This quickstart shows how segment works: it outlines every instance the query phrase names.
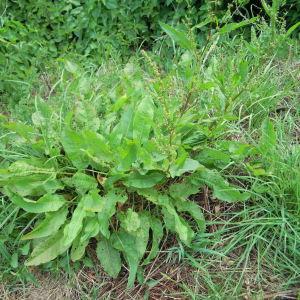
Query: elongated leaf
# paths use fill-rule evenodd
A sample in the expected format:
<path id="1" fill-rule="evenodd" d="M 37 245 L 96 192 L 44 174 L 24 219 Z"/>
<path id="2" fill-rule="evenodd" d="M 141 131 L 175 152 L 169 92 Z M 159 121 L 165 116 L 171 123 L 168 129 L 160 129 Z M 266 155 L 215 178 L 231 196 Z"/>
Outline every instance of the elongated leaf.
<path id="1" fill-rule="evenodd" d="M 105 272 L 110 276 L 114 278 L 116 278 L 119 273 L 121 269 L 121 259 L 119 251 L 118 251 L 111 245 L 110 241 L 104 238 L 98 242 L 96 251 L 97 255 L 98 258 Z"/>
<path id="2" fill-rule="evenodd" d="M 182 242 L 189 246 L 194 236 L 194 232 L 184 219 L 178 215 L 175 209 L 172 205 L 166 205 L 168 206 L 163 207 L 162 211 L 164 216 L 164 221 L 167 228 L 173 232 L 177 233 L 179 237 Z"/>
<path id="3" fill-rule="evenodd" d="M 112 145 L 119 145 L 122 141 L 122 139 L 126 137 L 127 138 L 132 139 L 134 113 L 134 109 L 132 105 L 127 105 L 129 106 L 125 107 L 124 111 L 122 114 L 120 121 L 113 129 L 111 134 L 110 135 L 110 141 Z"/>
<path id="4" fill-rule="evenodd" d="M 140 259 L 140 255 L 136 248 L 136 238 L 128 233 L 124 231 L 121 231 L 117 233 L 113 233 L 111 237 L 111 239 L 113 247 L 123 252 L 126 260 L 129 266 L 129 276 L 127 285 L 130 289 L 131 288 L 133 287 Z"/>
<path id="5" fill-rule="evenodd" d="M 191 41 L 188 38 L 185 32 L 178 30 L 167 24 L 160 22 L 159 23 L 161 27 L 169 36 L 174 42 L 178 43 L 179 46 L 185 49 L 191 50 L 193 49 L 193 45 Z"/>
<path id="6" fill-rule="evenodd" d="M 137 272 L 139 264 L 146 250 L 147 245 L 149 237 L 149 232 L 150 224 L 148 218 L 145 214 L 141 214 L 140 217 L 142 221 L 142 225 L 133 235 L 123 230 L 113 234 L 111 238 L 112 243 L 115 248 L 123 252 L 130 269 L 129 273 L 128 284 L 129 288 L 133 287 Z"/>
<path id="7" fill-rule="evenodd" d="M 285 37 L 289 37 L 300 25 L 300 21 L 298 22 L 292 26 L 288 29 L 285 35 Z"/>
<path id="8" fill-rule="evenodd" d="M 169 196 L 165 194 L 159 193 L 158 191 L 151 189 L 146 189 L 136 191 L 142 196 L 153 203 L 162 207 L 162 211 L 164 216 L 164 221 L 168 229 L 178 234 L 180 239 L 187 245 L 189 245 L 194 236 L 194 233 L 190 227 L 184 219 L 179 216 L 171 202 Z"/>
<path id="9" fill-rule="evenodd" d="M 85 252 L 86 247 L 88 244 L 91 238 L 96 236 L 99 232 L 100 228 L 98 220 L 95 214 L 94 216 L 87 218 L 85 223 L 84 224 L 82 231 L 77 237 L 75 241 L 73 243 L 71 251 L 71 260 L 76 261 L 82 258 Z"/>
<path id="10" fill-rule="evenodd" d="M 262 128 L 261 129 L 262 133 L 259 145 L 259 149 L 262 153 L 263 154 L 268 155 L 266 154 L 271 154 L 276 146 L 277 137 L 273 124 L 270 120 L 266 119 L 265 119 L 262 124 Z"/>
<path id="11" fill-rule="evenodd" d="M 58 180 L 54 179 L 48 175 L 42 174 L 31 174 L 33 175 L 21 176 L 17 176 L 13 177 L 6 181 L 6 185 L 12 190 L 22 196 L 41 196 L 47 193 L 53 193 L 58 190 L 63 188 L 63 186 Z"/>
<path id="12" fill-rule="evenodd" d="M 223 26 L 220 30 L 220 34 L 223 34 L 228 33 L 235 30 L 250 24 L 254 23 L 257 19 L 257 17 L 253 17 L 255 18 L 252 18 L 242 21 L 238 23 L 230 23 Z"/>
<path id="13" fill-rule="evenodd" d="M 75 239 L 78 235 L 82 228 L 83 224 L 83 220 L 85 217 L 87 213 L 86 212 L 83 208 L 82 202 L 79 202 L 79 203 L 74 211 L 72 215 L 71 221 L 65 226 L 64 231 L 64 245 L 66 245 L 70 246 Z"/>
<path id="14" fill-rule="evenodd" d="M 131 173 L 127 178 L 124 184 L 129 187 L 140 188 L 148 188 L 152 187 L 161 182 L 164 178 L 165 177 L 163 173 L 154 171 L 152 172 L 148 172 L 147 174 L 143 175 L 140 174 L 136 172 L 137 173 Z"/>
<path id="15" fill-rule="evenodd" d="M 198 225 L 199 230 L 200 232 L 204 232 L 205 230 L 205 219 L 203 214 L 200 208 L 196 203 L 189 200 L 184 201 L 180 200 L 175 200 L 175 205 L 178 211 L 181 212 L 187 212 L 194 218 Z"/>
<path id="16" fill-rule="evenodd" d="M 57 232 L 60 227 L 65 223 L 68 211 L 67 207 L 63 207 L 58 210 L 59 211 L 47 213 L 45 219 L 38 224 L 32 231 L 22 237 L 22 240 L 35 239 L 49 236 Z"/>
<path id="17" fill-rule="evenodd" d="M 54 259 L 58 256 L 66 251 L 69 247 L 69 245 L 64 244 L 64 238 L 63 229 L 59 231 L 54 235 L 50 236 L 49 238 L 44 241 L 43 241 L 35 247 L 29 259 L 25 264 L 25 265 L 30 266 L 34 266 L 42 264 L 50 261 Z"/>
<path id="18" fill-rule="evenodd" d="M 100 231 L 104 237 L 108 238 L 110 237 L 109 224 L 111 217 L 115 214 L 116 210 L 116 204 L 119 203 L 125 203 L 128 197 L 124 194 L 118 194 L 113 191 L 109 191 L 105 196 L 101 197 L 101 200 L 103 204 L 103 209 L 98 214 L 98 219 L 100 227 Z"/>
<path id="19" fill-rule="evenodd" d="M 248 192 L 240 192 L 240 191 L 237 187 L 233 186 L 232 186 L 222 177 L 220 173 L 215 170 L 210 170 L 205 168 L 200 171 L 196 175 L 200 181 L 199 184 L 204 183 L 206 184 L 213 189 L 213 193 L 214 197 L 220 200 L 222 200 L 230 203 L 233 202 L 245 201 L 245 200 L 249 199 L 250 195 Z"/>
<path id="20" fill-rule="evenodd" d="M 152 99 L 149 97 L 144 97 L 140 103 L 138 105 L 136 111 L 134 115 L 133 124 L 133 138 L 142 142 L 142 143 L 148 140 L 153 121 L 154 113 L 154 105 Z"/>
<path id="21" fill-rule="evenodd" d="M 38 213 L 51 212 L 56 211 L 63 206 L 66 202 L 63 196 L 54 194 L 53 195 L 49 194 L 47 194 L 35 201 L 28 199 L 22 197 L 9 191 L 8 193 L 7 193 L 10 199 L 14 204 L 28 212 L 33 213 Z"/>
<path id="22" fill-rule="evenodd" d="M 159 245 L 161 240 L 163 236 L 163 227 L 161 222 L 159 219 L 149 215 L 150 227 L 152 231 L 152 244 L 151 249 L 148 255 L 144 261 L 143 260 L 143 265 L 145 265 L 151 262 L 152 259 L 155 258 L 159 250 Z"/>

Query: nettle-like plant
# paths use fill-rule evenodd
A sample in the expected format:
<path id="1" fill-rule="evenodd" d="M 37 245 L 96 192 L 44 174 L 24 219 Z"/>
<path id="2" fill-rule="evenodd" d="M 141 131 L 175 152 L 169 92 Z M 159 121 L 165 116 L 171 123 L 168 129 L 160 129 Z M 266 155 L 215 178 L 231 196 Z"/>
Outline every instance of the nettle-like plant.
<path id="1" fill-rule="evenodd" d="M 33 240 L 33 250 L 25 265 L 32 266 L 49 262 L 70 249 L 70 256 L 73 261 L 80 260 L 85 254 L 85 249 L 92 239 L 97 241 L 97 255 L 102 266 L 110 276 L 115 277 L 120 271 L 123 257 L 129 267 L 128 287 L 133 286 L 138 268 L 151 262 L 157 255 L 165 230 L 172 232 L 188 247 L 196 232 L 205 231 L 205 220 L 199 203 L 191 200 L 189 196 L 198 194 L 205 185 L 212 190 L 214 198 L 228 202 L 245 201 L 250 193 L 228 183 L 220 171 L 236 160 L 243 160 L 251 150 L 251 146 L 232 141 L 220 141 L 219 137 L 226 123 L 226 117 L 220 111 L 208 110 L 201 104 L 201 93 L 212 86 L 203 82 L 197 68 L 190 59 L 185 61 L 174 73 L 163 75 L 154 67 L 155 78 L 142 80 L 139 72 L 130 64 L 125 67 L 122 79 L 113 92 L 108 92 L 105 97 L 113 99 L 110 105 L 108 99 L 99 116 L 93 112 L 93 107 L 89 101 L 80 101 L 66 114 L 42 101 L 36 101 L 36 111 L 32 117 L 33 126 L 14 122 L 2 121 L 3 128 L 9 132 L 1 138 L 3 156 L 0 178 L 1 191 L 18 207 L 26 211 L 34 229 L 23 235 L 22 240 Z M 174 74 L 187 74 L 184 78 L 176 78 Z M 218 147 L 213 143 L 218 139 Z"/>

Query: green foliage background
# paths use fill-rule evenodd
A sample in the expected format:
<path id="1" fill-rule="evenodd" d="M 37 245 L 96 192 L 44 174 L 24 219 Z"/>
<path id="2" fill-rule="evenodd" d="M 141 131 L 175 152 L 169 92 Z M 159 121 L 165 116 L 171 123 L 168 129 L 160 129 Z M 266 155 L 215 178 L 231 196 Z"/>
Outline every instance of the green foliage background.
<path id="1" fill-rule="evenodd" d="M 256 15 L 261 15 L 267 20 L 271 18 L 264 10 L 260 1 L 237 0 L 233 1 L 189 0 L 170 0 L 166 1 L 152 0 L 117 1 L 113 0 L 63 0 L 58 1 L 42 0 L 7 0 L 0 3 L 0 79 L 0 97 L 2 103 L 17 103 L 27 95 L 29 90 L 28 79 L 35 79 L 39 76 L 37 72 L 47 72 L 46 67 L 51 66 L 50 61 L 59 57 L 71 56 L 70 54 L 90 57 L 97 63 L 101 63 L 108 57 L 126 57 L 138 48 L 149 49 L 156 45 L 160 46 L 161 37 L 163 33 L 159 25 L 159 21 L 169 24 L 189 27 L 208 21 L 206 25 L 202 26 L 197 31 L 199 40 L 226 23 L 232 18 L 237 21 Z M 279 1 L 275 1 L 281 8 L 278 17 L 284 17 L 288 28 L 296 22 L 299 16 L 300 2 L 296 0 Z M 272 1 L 266 1 L 270 6 Z M 170 40 L 168 45 L 172 45 Z"/>

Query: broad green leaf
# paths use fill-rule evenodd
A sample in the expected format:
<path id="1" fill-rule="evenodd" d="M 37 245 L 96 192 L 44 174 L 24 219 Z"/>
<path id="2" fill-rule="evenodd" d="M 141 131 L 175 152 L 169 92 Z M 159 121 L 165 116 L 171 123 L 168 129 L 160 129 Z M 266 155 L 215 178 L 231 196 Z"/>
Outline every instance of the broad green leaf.
<path id="1" fill-rule="evenodd" d="M 109 137 L 112 145 L 119 146 L 121 143 L 123 138 L 133 139 L 132 138 L 133 125 L 134 113 L 134 109 L 132 105 L 129 105 L 125 107 L 119 122 L 113 129 Z"/>
<path id="2" fill-rule="evenodd" d="M 10 262 L 11 267 L 15 269 L 17 268 L 19 264 L 18 259 L 18 253 L 16 252 L 14 252 L 11 257 Z"/>
<path id="3" fill-rule="evenodd" d="M 106 7 L 107 9 L 111 9 L 111 10 L 119 8 L 118 7 L 118 1 L 116 0 L 102 0 L 102 2 Z"/>
<path id="4" fill-rule="evenodd" d="M 149 188 L 154 186 L 162 181 L 165 177 L 166 176 L 162 173 L 157 171 L 152 171 L 154 172 L 148 172 L 147 174 L 143 175 L 140 174 L 136 172 L 129 175 L 124 182 L 125 185 L 129 187 L 140 188 Z"/>
<path id="5" fill-rule="evenodd" d="M 165 23 L 159 22 L 159 23 L 161 27 L 169 36 L 174 42 L 178 43 L 179 46 L 185 49 L 191 50 L 193 49 L 193 45 L 192 43 L 187 36 L 185 32 L 178 30 Z"/>
<path id="6" fill-rule="evenodd" d="M 205 230 L 205 219 L 200 207 L 196 203 L 191 201 L 192 200 L 181 201 L 183 200 L 175 200 L 175 206 L 178 212 L 188 212 L 195 220 L 196 221 L 200 232 L 204 232 Z"/>
<path id="7" fill-rule="evenodd" d="M 178 165 L 171 165 L 170 169 L 170 173 L 172 178 L 179 176 L 187 172 L 193 172 L 198 169 L 198 168 L 200 165 L 198 161 L 188 158 L 186 158 L 182 166 Z"/>
<path id="8" fill-rule="evenodd" d="M 87 159 L 86 154 L 81 150 L 86 150 L 86 146 L 85 141 L 82 135 L 70 129 L 65 129 L 62 136 L 61 141 L 65 151 L 67 155 L 75 167 L 79 169 L 83 169 L 87 167 L 89 164 L 89 159 Z"/>
<path id="9" fill-rule="evenodd" d="M 45 174 L 43 175 L 55 174 L 55 171 L 53 167 L 49 167 L 49 164 L 45 164 L 45 161 L 35 158 L 30 158 L 32 159 L 20 160 L 16 161 L 10 164 L 9 169 L 9 171 L 16 175 L 21 176 L 35 174 Z"/>
<path id="10" fill-rule="evenodd" d="M 45 219 L 40 222 L 33 230 L 22 237 L 22 240 L 35 239 L 49 236 L 57 232 L 61 226 L 65 223 L 68 211 L 67 207 L 63 207 L 58 210 L 58 211 L 47 213 Z"/>
<path id="11" fill-rule="evenodd" d="M 127 285 L 130 289 L 131 288 L 133 287 L 140 260 L 140 255 L 136 247 L 136 237 L 131 235 L 128 233 L 124 231 L 120 231 L 116 233 L 112 233 L 111 240 L 113 247 L 122 252 L 123 252 L 125 258 L 129 266 L 129 276 Z"/>
<path id="12" fill-rule="evenodd" d="M 220 29 L 219 33 L 222 34 L 228 33 L 245 26 L 254 23 L 257 19 L 257 17 L 253 17 L 255 18 L 252 18 L 242 21 L 238 23 L 230 23 L 225 25 Z"/>
<path id="13" fill-rule="evenodd" d="M 167 228 L 172 231 L 178 234 L 180 239 L 187 245 L 189 245 L 191 241 L 194 236 L 194 233 L 188 224 L 184 220 L 184 219 L 179 216 L 174 207 L 171 203 L 171 200 L 169 196 L 152 189 L 147 189 L 143 190 L 137 190 L 137 193 L 153 203 L 162 207 L 162 211 L 164 216 L 164 220 Z"/>
<path id="14" fill-rule="evenodd" d="M 129 171 L 132 167 L 133 163 L 136 161 L 137 157 L 138 146 L 136 141 L 128 140 L 125 139 L 120 146 L 117 151 L 117 158 L 118 162 L 117 167 L 116 166 L 117 171 L 124 172 Z"/>
<path id="15" fill-rule="evenodd" d="M 107 162 L 111 161 L 113 157 L 112 153 L 109 146 L 108 145 L 105 141 L 104 137 L 97 133 L 92 131 L 87 130 L 82 132 L 84 140 L 85 140 L 86 148 L 85 148 L 89 155 L 96 163 Z"/>
<path id="16" fill-rule="evenodd" d="M 182 183 L 178 183 L 172 184 L 169 188 L 169 194 L 172 198 L 185 201 L 186 199 L 187 201 L 188 197 L 199 192 L 200 186 L 197 186 L 187 182 L 180 182 Z"/>
<path id="17" fill-rule="evenodd" d="M 64 188 L 60 181 L 53 179 L 52 175 L 50 176 L 46 174 L 33 174 L 31 175 L 25 175 L 23 176 L 13 175 L 9 178 L 5 180 L 1 180 L 1 174 L 0 177 L 0 185 L 7 185 L 7 187 L 22 196 L 39 196 L 43 195 L 47 193 L 53 193 L 58 190 Z"/>
<path id="18" fill-rule="evenodd" d="M 42 264 L 50 261 L 54 259 L 58 256 L 63 253 L 68 249 L 70 245 L 66 245 L 64 242 L 64 238 L 63 229 L 61 229 L 55 234 L 51 236 L 47 239 L 38 244 L 33 250 L 31 256 L 28 261 L 25 262 L 25 265 L 30 266 L 34 266 Z"/>
<path id="19" fill-rule="evenodd" d="M 172 205 L 171 206 L 170 204 L 163 207 L 162 210 L 164 217 L 164 221 L 167 228 L 173 232 L 177 233 L 179 237 L 182 242 L 189 246 L 194 236 L 194 232 L 188 224 L 183 218 L 178 215 L 175 209 Z"/>
<path id="20" fill-rule="evenodd" d="M 205 148 L 197 155 L 196 160 L 201 164 L 209 168 L 217 167 L 222 168 L 229 164 L 231 161 L 229 154 L 228 154 L 223 151 L 215 149 L 209 148 Z"/>
<path id="21" fill-rule="evenodd" d="M 142 143 L 146 142 L 148 140 L 153 121 L 154 113 L 154 105 L 152 99 L 149 97 L 144 97 L 138 105 L 135 112 L 133 122 L 133 138 L 141 142 Z"/>
<path id="22" fill-rule="evenodd" d="M 36 137 L 37 132 L 36 131 L 34 127 L 21 123 L 13 123 L 14 122 L 10 123 L 4 124 L 2 126 L 10 130 L 28 141 L 33 142 Z"/>
<path id="23" fill-rule="evenodd" d="M 119 203 L 125 203 L 128 197 L 124 194 L 119 194 L 113 191 L 109 191 L 107 194 L 100 198 L 103 203 L 103 209 L 98 214 L 98 219 L 100 226 L 100 231 L 104 237 L 108 238 L 110 237 L 109 224 L 111 217 L 115 214 L 116 210 L 116 204 Z"/>
<path id="24" fill-rule="evenodd" d="M 81 172 L 77 172 L 72 178 L 70 178 L 72 184 L 80 194 L 84 194 L 88 191 L 95 189 L 96 189 L 98 184 L 96 180 L 93 176 L 87 175 Z"/>
<path id="25" fill-rule="evenodd" d="M 130 288 L 134 286 L 134 283 L 139 264 L 141 260 L 145 253 L 149 238 L 149 231 L 150 225 L 148 217 L 144 214 L 140 214 L 141 222 L 143 224 L 133 235 L 123 230 L 118 231 L 112 235 L 111 239 L 113 247 L 123 252 L 126 260 L 129 266 L 129 271 L 128 286 Z"/>
<path id="26" fill-rule="evenodd" d="M 141 225 L 141 221 L 139 217 L 138 213 L 134 212 L 130 207 L 126 212 L 127 213 L 120 213 L 118 217 L 121 222 L 121 227 L 125 229 L 127 232 L 131 233 L 135 232 L 139 229 Z"/>
<path id="27" fill-rule="evenodd" d="M 6 188 L 6 193 L 14 204 L 28 212 L 33 213 L 38 213 L 51 212 L 56 211 L 62 207 L 66 202 L 63 196 L 62 195 L 52 194 L 47 194 L 43 196 L 36 201 L 31 200 L 23 197 L 14 193 L 7 189 Z"/>
<path id="28" fill-rule="evenodd" d="M 213 194 L 215 198 L 231 203 L 232 202 L 244 201 L 248 199 L 249 199 L 250 195 L 248 192 L 242 192 L 237 188 L 239 187 L 232 186 L 222 177 L 220 173 L 215 170 L 204 169 L 200 171 L 195 175 L 197 176 L 200 181 L 200 183 L 204 183 L 206 184 L 213 189 Z"/>
<path id="29" fill-rule="evenodd" d="M 97 218 L 94 214 L 92 217 L 88 217 L 85 222 L 83 226 L 83 228 L 81 232 L 77 237 L 73 243 L 71 251 L 71 257 L 72 261 L 76 261 L 82 258 L 85 252 L 85 250 L 91 238 L 96 236 L 99 232 L 100 228 L 99 223 Z"/>
<path id="30" fill-rule="evenodd" d="M 118 251 L 111 245 L 110 241 L 104 238 L 98 242 L 96 251 L 97 255 L 98 258 L 105 272 L 110 276 L 114 278 L 116 278 L 119 273 L 121 269 L 121 259 L 119 251 Z"/>
<path id="31" fill-rule="evenodd" d="M 153 203 L 162 207 L 164 206 L 168 206 L 170 203 L 170 197 L 166 194 L 160 192 L 154 189 L 137 189 L 136 191 L 139 195 L 144 197 L 149 201 Z"/>
<path id="32" fill-rule="evenodd" d="M 102 200 L 104 199 L 99 195 L 99 191 L 97 190 L 92 190 L 87 194 L 83 196 L 82 200 L 83 208 L 85 211 L 92 212 L 100 212 L 104 209 L 105 203 L 106 202 Z"/>
<path id="33" fill-rule="evenodd" d="M 43 195 L 47 193 L 54 193 L 56 190 L 64 188 L 60 181 L 55 178 L 57 174 L 50 162 L 46 164 L 44 160 L 35 158 L 29 159 L 16 161 L 11 164 L 8 169 L 4 169 L 0 170 L 0 185 L 4 186 L 7 185 L 10 189 L 19 194 L 23 196 L 39 196 Z"/>
<path id="34" fill-rule="evenodd" d="M 92 161 L 98 164 L 102 162 L 106 162 L 112 160 L 112 155 L 108 146 L 105 142 L 102 136 L 94 132 L 88 130 L 78 133 L 70 129 L 65 129 L 62 136 L 62 143 L 65 151 L 75 167 L 79 169 L 83 169 L 87 167 L 90 163 Z"/>

